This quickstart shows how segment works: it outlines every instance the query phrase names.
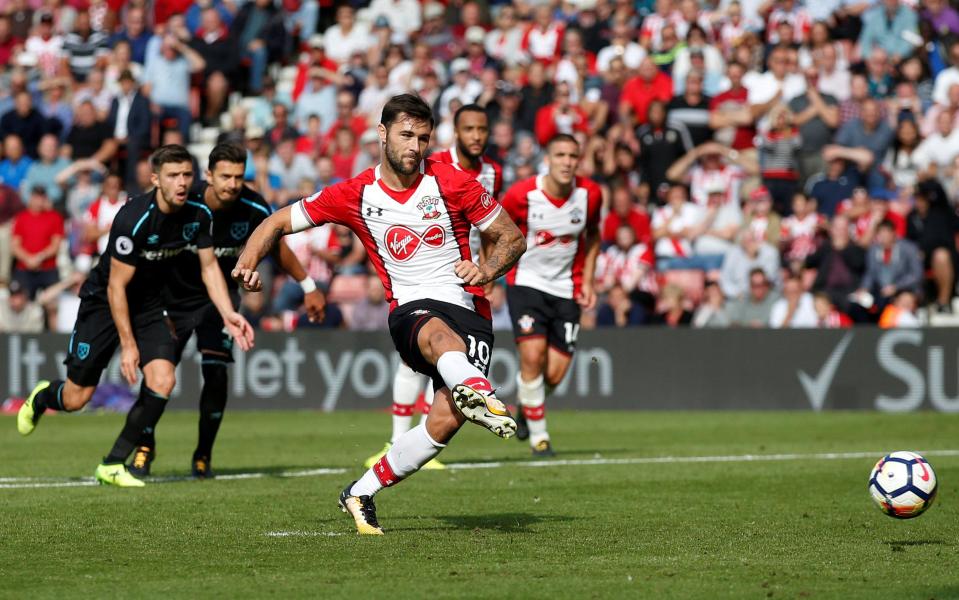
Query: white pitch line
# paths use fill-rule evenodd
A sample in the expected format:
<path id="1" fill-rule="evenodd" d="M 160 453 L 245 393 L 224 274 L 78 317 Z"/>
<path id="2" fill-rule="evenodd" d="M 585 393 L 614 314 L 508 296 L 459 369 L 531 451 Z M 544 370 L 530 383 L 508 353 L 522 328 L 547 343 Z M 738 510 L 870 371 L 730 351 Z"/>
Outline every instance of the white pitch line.
<path id="1" fill-rule="evenodd" d="M 347 534 L 344 532 L 321 532 L 299 531 L 273 531 L 263 534 L 269 537 L 277 537 L 281 538 L 286 537 L 333 537 L 345 535 Z"/>
<path id="2" fill-rule="evenodd" d="M 448 463 L 447 467 L 452 470 L 489 469 L 514 467 L 527 468 L 548 468 L 553 467 L 631 465 L 745 462 L 779 462 L 801 460 L 844 460 L 870 458 L 879 458 L 885 454 L 881 451 L 802 453 L 724 455 L 640 457 L 620 458 L 558 459 L 535 461 L 499 461 L 468 463 Z M 93 478 L 13 477 L 0 477 L 0 489 L 28 489 L 96 486 L 97 482 Z M 238 480 L 274 477 L 285 478 L 295 478 L 345 474 L 353 469 L 332 467 L 275 472 L 261 471 L 217 475 L 216 480 Z M 923 456 L 953 457 L 959 456 L 959 449 L 946 449 L 920 452 Z M 148 483 L 168 483 L 194 480 L 187 476 L 170 476 L 146 479 Z"/>

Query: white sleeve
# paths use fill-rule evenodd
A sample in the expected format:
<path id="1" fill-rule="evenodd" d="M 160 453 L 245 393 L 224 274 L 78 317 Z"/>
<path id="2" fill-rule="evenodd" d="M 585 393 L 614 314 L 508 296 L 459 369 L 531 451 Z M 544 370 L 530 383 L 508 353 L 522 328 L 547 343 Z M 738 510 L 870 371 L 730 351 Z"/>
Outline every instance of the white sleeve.
<path id="1" fill-rule="evenodd" d="M 306 211 L 303 200 L 299 200 L 292 208 L 290 213 L 292 232 L 295 233 L 314 227 L 315 225 L 310 219 Z"/>

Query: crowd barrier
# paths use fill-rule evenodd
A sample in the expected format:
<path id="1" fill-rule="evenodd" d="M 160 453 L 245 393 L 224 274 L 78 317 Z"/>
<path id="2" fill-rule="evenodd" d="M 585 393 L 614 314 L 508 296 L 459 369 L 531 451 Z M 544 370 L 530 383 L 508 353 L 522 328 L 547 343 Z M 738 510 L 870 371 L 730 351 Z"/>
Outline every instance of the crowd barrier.
<path id="1" fill-rule="evenodd" d="M 848 409 L 902 412 L 924 409 L 959 413 L 959 331 L 953 329 L 745 330 L 677 330 L 643 328 L 581 332 L 576 357 L 568 375 L 549 400 L 551 408 L 641 410 L 825 410 Z M 230 375 L 230 403 L 232 409 L 386 409 L 390 404 L 391 379 L 398 360 L 387 333 L 303 331 L 292 334 L 259 333 L 255 348 L 247 353 L 237 351 Z M 69 335 L 45 334 L 37 335 L 0 335 L 0 398 L 24 396 L 36 379 L 63 376 L 63 362 Z M 499 332 L 491 359 L 491 379 L 501 399 L 514 403 L 517 360 L 510 334 Z M 195 407 L 199 394 L 200 364 L 192 343 L 178 371 L 178 383 L 171 402 L 173 408 Z M 121 382 L 118 354 L 107 371 L 106 380 Z"/>

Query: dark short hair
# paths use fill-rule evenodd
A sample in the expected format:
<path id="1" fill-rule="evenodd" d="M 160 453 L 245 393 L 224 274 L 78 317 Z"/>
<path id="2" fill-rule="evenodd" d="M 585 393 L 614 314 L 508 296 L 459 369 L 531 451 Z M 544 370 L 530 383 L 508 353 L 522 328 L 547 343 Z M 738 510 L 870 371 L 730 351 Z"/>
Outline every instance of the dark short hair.
<path id="1" fill-rule="evenodd" d="M 486 111 L 480 106 L 474 103 L 466 104 L 457 109 L 454 115 L 453 123 L 454 127 L 457 127 L 460 119 L 460 117 L 463 113 L 470 112 L 482 114 L 487 115 Z"/>
<path id="2" fill-rule="evenodd" d="M 565 133 L 559 133 L 554 136 L 547 142 L 546 146 L 547 152 L 554 144 L 562 142 L 569 142 L 574 143 L 579 148 L 579 143 L 573 135 Z"/>
<path id="3" fill-rule="evenodd" d="M 247 153 L 245 149 L 236 144 L 230 143 L 220 143 L 215 146 L 211 152 L 208 159 L 208 170 L 213 171 L 219 162 L 226 162 L 245 165 L 247 157 Z"/>
<path id="4" fill-rule="evenodd" d="M 886 228 L 894 231 L 896 230 L 896 226 L 890 219 L 884 219 L 878 224 L 877 228 Z"/>
<path id="5" fill-rule="evenodd" d="M 189 162 L 192 164 L 192 156 L 186 148 L 177 144 L 168 144 L 157 149 L 151 157 L 151 165 L 154 172 L 159 174 L 162 165 L 170 163 L 176 163 Z"/>
<path id="6" fill-rule="evenodd" d="M 414 94 L 407 93 L 394 96 L 386 103 L 383 109 L 381 119 L 381 124 L 388 128 L 391 125 L 397 120 L 400 114 L 404 114 L 413 119 L 424 121 L 429 123 L 431 130 L 435 123 L 431 109 L 427 103 L 419 96 Z"/>

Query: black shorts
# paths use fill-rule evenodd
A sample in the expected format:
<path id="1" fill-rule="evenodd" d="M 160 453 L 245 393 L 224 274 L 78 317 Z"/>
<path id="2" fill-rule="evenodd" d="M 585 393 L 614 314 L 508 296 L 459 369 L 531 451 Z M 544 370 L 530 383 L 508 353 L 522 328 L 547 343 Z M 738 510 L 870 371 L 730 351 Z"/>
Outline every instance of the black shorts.
<path id="1" fill-rule="evenodd" d="M 507 300 L 512 323 L 515 341 L 520 342 L 526 339 L 545 338 L 549 346 L 569 356 L 574 353 L 580 325 L 581 308 L 575 300 L 555 296 L 530 287 L 529 286 L 507 286 Z"/>
<path id="2" fill-rule="evenodd" d="M 80 386 L 96 386 L 99 382 L 103 371 L 107 367 L 120 342 L 108 302 L 96 297 L 86 297 L 81 300 L 76 323 L 69 342 L 67 357 L 64 361 L 69 379 Z M 141 314 L 130 313 L 133 334 L 138 346 L 141 367 L 158 358 L 174 362 L 175 354 L 174 334 L 172 324 L 159 309 L 155 309 Z"/>
<path id="3" fill-rule="evenodd" d="M 222 318 L 212 302 L 208 302 L 196 310 L 181 312 L 173 310 L 168 311 L 168 315 L 173 322 L 175 328 L 176 342 L 175 362 L 179 365 L 184 349 L 194 331 L 196 335 L 197 352 L 208 355 L 215 355 L 215 359 L 229 363 L 233 363 L 233 340 L 225 328 Z"/>
<path id="4" fill-rule="evenodd" d="M 435 367 L 426 361 L 420 352 L 417 340 L 420 329 L 432 318 L 438 318 L 460 336 L 466 346 L 466 353 L 471 362 L 486 375 L 488 374 L 494 339 L 491 321 L 468 309 L 445 302 L 424 299 L 410 302 L 394 309 L 389 316 L 389 328 L 396 349 L 403 361 L 415 371 L 429 376 L 433 381 L 434 390 L 438 390 L 447 386 Z"/>

